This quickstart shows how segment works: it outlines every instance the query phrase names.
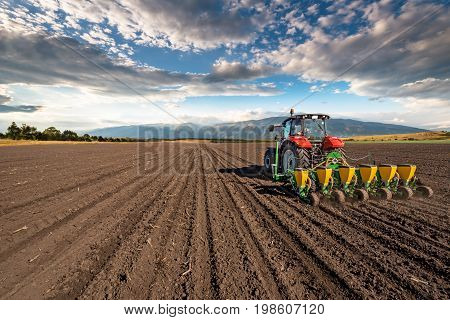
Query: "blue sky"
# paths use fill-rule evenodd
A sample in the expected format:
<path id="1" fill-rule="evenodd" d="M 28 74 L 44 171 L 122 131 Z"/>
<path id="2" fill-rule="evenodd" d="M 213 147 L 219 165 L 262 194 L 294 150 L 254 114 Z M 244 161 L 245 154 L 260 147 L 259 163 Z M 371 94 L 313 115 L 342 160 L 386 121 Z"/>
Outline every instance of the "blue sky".
<path id="1" fill-rule="evenodd" d="M 242 0 L 217 1 L 97 0 L 88 1 L 46 0 L 12 1 L 0 0 L 0 130 L 4 130 L 11 121 L 36 125 L 40 129 L 53 125 L 65 129 L 81 130 L 128 124 L 189 122 L 208 123 L 239 121 L 286 114 L 294 104 L 298 112 L 325 112 L 334 116 L 431 128 L 450 128 L 450 27 L 448 1 L 345 1 L 264 1 Z"/>

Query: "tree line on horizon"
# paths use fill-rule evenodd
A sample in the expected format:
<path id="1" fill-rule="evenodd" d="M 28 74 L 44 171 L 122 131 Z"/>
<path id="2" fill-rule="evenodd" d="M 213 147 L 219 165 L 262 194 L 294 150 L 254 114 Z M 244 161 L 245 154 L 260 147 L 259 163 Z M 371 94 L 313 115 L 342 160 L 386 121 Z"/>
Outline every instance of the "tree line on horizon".
<path id="1" fill-rule="evenodd" d="M 100 142 L 133 142 L 140 141 L 140 139 L 128 138 L 116 138 L 97 136 L 92 136 L 88 134 L 84 134 L 80 136 L 75 132 L 70 130 L 65 130 L 61 132 L 60 130 L 52 126 L 47 128 L 41 132 L 36 127 L 25 124 L 19 126 L 13 121 L 7 129 L 5 133 L 0 132 L 0 139 L 25 140 L 52 141 L 80 141 L 91 142 L 95 141 Z"/>

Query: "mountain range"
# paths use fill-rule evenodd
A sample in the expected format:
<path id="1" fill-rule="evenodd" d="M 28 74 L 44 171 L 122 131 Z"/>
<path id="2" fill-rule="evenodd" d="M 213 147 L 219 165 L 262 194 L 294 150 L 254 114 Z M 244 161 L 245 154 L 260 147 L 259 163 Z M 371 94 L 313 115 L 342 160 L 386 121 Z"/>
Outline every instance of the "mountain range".
<path id="1" fill-rule="evenodd" d="M 267 128 L 272 124 L 280 124 L 287 117 L 272 117 L 263 119 L 210 125 L 204 125 L 191 123 L 175 124 L 152 124 L 121 126 L 95 129 L 87 132 L 87 134 L 106 137 L 122 137 L 148 139 L 177 139 L 182 138 L 205 139 L 269 139 L 271 135 Z M 390 134 L 397 134 L 423 132 L 428 130 L 400 125 L 361 121 L 348 119 L 329 119 L 327 125 L 329 134 L 341 137 L 345 137 Z"/>

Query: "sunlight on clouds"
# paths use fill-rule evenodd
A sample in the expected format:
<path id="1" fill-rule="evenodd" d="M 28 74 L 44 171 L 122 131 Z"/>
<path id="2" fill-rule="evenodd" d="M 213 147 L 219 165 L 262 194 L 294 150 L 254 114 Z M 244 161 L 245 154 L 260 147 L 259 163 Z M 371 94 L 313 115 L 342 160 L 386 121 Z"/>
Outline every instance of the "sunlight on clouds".
<path id="1" fill-rule="evenodd" d="M 142 121 L 173 121 L 148 106 L 147 98 L 183 118 L 201 121 L 234 121 L 262 117 L 285 110 L 302 97 L 310 95 L 319 96 L 322 104 L 310 103 L 313 98 L 301 106 L 309 110 L 326 109 L 323 105 L 342 98 L 350 104 L 340 113 L 365 107 L 360 97 L 381 101 L 393 111 L 367 114 L 370 120 L 430 127 L 448 124 L 450 104 L 450 54 L 450 33 L 449 6 L 432 2 L 358 1 L 299 2 L 283 0 L 268 2 L 250 0 L 212 1 L 180 1 L 134 0 L 108 1 L 30 0 L 0 1 L 0 105 L 9 106 L 4 110 L 14 110 L 13 106 L 43 106 L 38 112 L 20 115 L 21 118 L 44 123 L 41 117 L 70 126 L 81 125 L 84 113 L 87 127 L 109 123 L 136 123 L 141 117 Z M 186 110 L 184 106 L 192 97 L 214 97 L 208 109 L 196 114 L 194 108 Z M 389 44 L 390 40 L 434 10 L 441 10 L 438 14 Z M 220 97 L 238 97 L 252 106 L 235 109 L 233 104 L 224 108 Z M 279 96 L 270 111 L 260 107 L 267 103 L 257 98 L 275 96 Z M 367 56 L 366 61 L 350 69 L 337 80 L 337 75 Z M 171 59 L 164 68 L 152 61 Z M 13 119 L 9 111 L 1 115 L 2 119 Z M 346 86 L 336 88 L 340 81 Z M 349 113 L 357 118 L 363 114 Z"/>

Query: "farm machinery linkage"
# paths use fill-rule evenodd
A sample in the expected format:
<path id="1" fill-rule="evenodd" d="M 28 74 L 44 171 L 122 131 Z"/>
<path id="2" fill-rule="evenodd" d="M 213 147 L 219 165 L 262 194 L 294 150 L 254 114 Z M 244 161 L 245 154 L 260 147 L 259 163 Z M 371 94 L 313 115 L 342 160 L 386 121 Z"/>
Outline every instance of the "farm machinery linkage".
<path id="1" fill-rule="evenodd" d="M 264 158 L 264 171 L 275 181 L 289 183 L 296 194 L 305 202 L 313 206 L 317 206 L 322 198 L 327 198 L 343 204 L 347 199 L 366 201 L 370 198 L 389 200 L 394 197 L 402 199 L 409 199 L 415 194 L 425 197 L 431 197 L 433 193 L 431 188 L 421 184 L 415 174 L 416 166 L 412 164 L 401 164 L 397 165 L 385 164 L 361 164 L 353 166 L 347 162 L 351 160 L 346 154 L 343 148 L 345 144 L 341 139 L 327 134 L 327 121 L 330 117 L 324 114 L 308 114 L 294 115 L 291 109 L 291 116 L 283 121 L 281 125 L 273 125 L 269 127 L 269 131 L 278 131 L 276 137 L 276 146 L 267 149 Z"/>

